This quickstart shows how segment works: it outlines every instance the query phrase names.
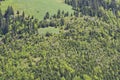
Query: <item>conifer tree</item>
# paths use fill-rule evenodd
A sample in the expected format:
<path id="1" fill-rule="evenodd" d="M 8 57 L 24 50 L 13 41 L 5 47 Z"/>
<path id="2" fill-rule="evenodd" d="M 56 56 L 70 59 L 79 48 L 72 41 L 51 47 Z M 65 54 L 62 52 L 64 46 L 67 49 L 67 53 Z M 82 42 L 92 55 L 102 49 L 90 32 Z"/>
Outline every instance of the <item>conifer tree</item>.
<path id="1" fill-rule="evenodd" d="M 14 15 L 14 12 L 12 6 L 8 6 L 7 10 L 5 12 L 4 17 L 7 18 L 8 18 L 12 15 Z"/>

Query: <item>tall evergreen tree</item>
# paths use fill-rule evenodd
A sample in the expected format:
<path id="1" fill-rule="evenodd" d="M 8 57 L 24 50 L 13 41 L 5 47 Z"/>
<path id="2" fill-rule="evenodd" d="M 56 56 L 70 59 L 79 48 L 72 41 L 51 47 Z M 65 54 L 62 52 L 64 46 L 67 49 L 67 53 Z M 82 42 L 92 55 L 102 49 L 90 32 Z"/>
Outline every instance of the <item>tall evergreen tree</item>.
<path id="1" fill-rule="evenodd" d="M 50 18 L 50 16 L 49 12 L 46 12 L 45 16 L 44 17 L 45 20 Z"/>
<path id="2" fill-rule="evenodd" d="M 8 18 L 12 15 L 14 15 L 14 12 L 12 6 L 8 6 L 7 10 L 5 12 L 4 17 L 7 18 Z"/>

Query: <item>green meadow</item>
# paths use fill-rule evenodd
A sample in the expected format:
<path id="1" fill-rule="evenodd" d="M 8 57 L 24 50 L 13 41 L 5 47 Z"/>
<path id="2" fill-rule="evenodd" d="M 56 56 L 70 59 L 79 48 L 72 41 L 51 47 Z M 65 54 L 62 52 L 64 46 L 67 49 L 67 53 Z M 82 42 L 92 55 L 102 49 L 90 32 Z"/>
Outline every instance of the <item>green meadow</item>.
<path id="1" fill-rule="evenodd" d="M 44 16 L 47 11 L 51 14 L 49 15 L 52 15 L 56 13 L 57 13 L 58 9 L 63 10 L 66 12 L 68 11 L 68 12 L 72 13 L 73 11 L 71 7 L 63 3 L 65 2 L 62 0 L 34 0 L 34 3 L 33 0 L 8 0 L 1 2 L 0 7 L 4 12 L 8 5 L 9 5 L 13 7 L 15 11 L 19 10 L 20 12 L 24 11 L 26 14 L 27 15 L 31 15 L 32 17 L 32 15 L 36 18 L 40 20 L 43 19 Z"/>
<path id="2" fill-rule="evenodd" d="M 45 35 L 47 32 L 55 34 L 58 34 L 59 32 L 59 28 L 49 27 L 47 28 L 39 28 L 38 30 L 39 34 Z"/>

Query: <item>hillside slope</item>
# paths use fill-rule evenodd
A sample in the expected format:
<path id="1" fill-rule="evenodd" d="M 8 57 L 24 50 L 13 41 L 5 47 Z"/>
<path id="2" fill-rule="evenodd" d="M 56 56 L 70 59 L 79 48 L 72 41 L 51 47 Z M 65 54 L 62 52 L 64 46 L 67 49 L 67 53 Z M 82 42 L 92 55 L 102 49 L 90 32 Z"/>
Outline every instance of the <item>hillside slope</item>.
<path id="1" fill-rule="evenodd" d="M 107 20 L 109 21 L 107 22 L 103 21 L 105 19 L 98 19 L 97 17 L 83 16 L 75 17 L 74 15 L 72 16 L 62 17 L 63 15 L 59 18 L 46 19 L 39 23 L 39 25 L 37 21 L 30 17 L 26 19 L 23 15 L 19 15 L 14 18 L 9 15 L 8 19 L 6 16 L 7 21 L 5 19 L 5 23 L 6 22 L 9 21 L 9 25 L 2 25 L 6 27 L 5 28 L 1 27 L 3 29 L 3 33 L 7 30 L 0 43 L 0 79 L 3 80 L 119 80 L 120 78 L 119 74 L 120 72 L 120 41 L 120 19 L 116 18 L 111 18 Z M 50 26 L 58 29 L 59 33 L 55 34 L 57 33 L 46 32 L 45 35 L 38 34 L 38 30 L 37 32 L 38 27 L 46 27 Z M 108 22 L 112 21 L 116 22 L 116 24 L 114 23 L 109 24 Z M 108 17 L 115 17 L 113 14 L 113 16 L 109 15 Z"/>
<path id="2" fill-rule="evenodd" d="M 101 17 L 105 14 L 102 13 L 103 10 L 109 10 L 113 12 L 113 15 L 114 13 L 117 17 L 119 15 L 120 17 L 120 0 L 65 0 L 65 4 L 66 3 L 72 6 L 74 10 L 75 10 L 82 13 L 82 14 L 86 15 L 95 16 Z"/>
<path id="3" fill-rule="evenodd" d="M 62 0 L 34 0 L 34 3 L 33 0 L 7 0 L 2 2 L 1 3 L 0 7 L 3 11 L 7 9 L 7 6 L 13 6 L 13 7 L 15 11 L 19 10 L 20 12 L 25 11 L 25 12 L 27 15 L 31 15 L 32 17 L 32 15 L 36 18 L 42 20 L 46 12 L 50 12 L 50 14 L 54 14 L 59 10 L 57 9 L 63 10 L 67 12 L 67 11 L 71 13 L 72 12 L 73 12 L 72 8 L 69 6 L 63 3 L 65 2 Z"/>
<path id="4" fill-rule="evenodd" d="M 5 12 L 3 15 L 1 9 L 0 12 L 0 37 L 1 35 L 0 44 L 0 80 L 119 80 L 120 78 L 120 22 L 120 18 L 118 17 L 110 10 L 103 9 L 101 12 L 104 13 L 101 17 L 95 16 L 87 16 L 78 11 L 75 11 L 74 14 L 70 15 L 69 14 L 59 10 L 56 14 L 57 15 L 50 16 L 48 12 L 47 14 L 46 12 L 44 20 L 38 21 L 40 20 L 38 20 L 32 16 L 24 16 L 27 14 L 23 13 L 21 15 L 18 11 L 17 14 L 10 5 Z M 76 0 L 71 0 L 74 1 Z"/>

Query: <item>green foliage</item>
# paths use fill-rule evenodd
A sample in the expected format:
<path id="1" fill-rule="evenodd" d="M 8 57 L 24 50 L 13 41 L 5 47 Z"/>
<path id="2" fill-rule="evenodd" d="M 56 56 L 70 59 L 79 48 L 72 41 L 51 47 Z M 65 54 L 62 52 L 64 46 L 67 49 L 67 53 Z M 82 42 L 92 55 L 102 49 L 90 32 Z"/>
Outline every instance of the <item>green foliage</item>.
<path id="1" fill-rule="evenodd" d="M 48 16 L 48 12 L 47 15 L 47 19 L 40 21 L 40 22 L 32 16 L 25 16 L 25 15 L 24 11 L 22 14 L 18 11 L 17 10 L 17 14 L 11 14 L 5 18 L 4 14 L 1 14 L 0 17 L 1 24 L 0 25 L 1 34 L 0 45 L 0 79 L 7 80 L 119 80 L 120 78 L 119 73 L 120 67 L 119 62 L 120 64 L 120 58 L 119 60 L 120 54 L 120 18 L 116 17 L 111 10 L 104 10 L 101 6 L 101 14 L 105 14 L 101 16 L 103 17 L 95 17 L 85 16 L 77 12 L 74 13 L 74 15 L 70 16 L 69 13 L 63 12 L 65 11 L 58 10 L 54 16 L 49 16 L 49 19 Z M 1 29 L 5 28 L 9 29 L 8 30 L 5 34 L 3 34 L 4 30 Z M 6 28 L 5 22 L 7 22 L 7 26 Z M 11 13 L 11 8 L 10 11 Z"/>
<path id="2" fill-rule="evenodd" d="M 72 79 L 75 80 L 82 80 L 79 76 L 76 76 Z"/>
<path id="3" fill-rule="evenodd" d="M 85 80 L 91 80 L 93 79 L 89 76 L 85 74 L 83 75 L 84 79 Z"/>
<path id="4" fill-rule="evenodd" d="M 74 10 L 75 10 L 82 13 L 82 14 L 86 15 L 95 16 L 101 17 L 104 15 L 101 15 L 100 8 L 101 7 L 103 7 L 104 10 L 110 10 L 114 13 L 113 14 L 117 15 L 117 14 L 120 9 L 120 0 L 65 0 L 65 4 L 66 3 L 72 6 Z"/>
<path id="5" fill-rule="evenodd" d="M 65 80 L 64 76 L 63 78 L 62 76 L 61 80 Z"/>

